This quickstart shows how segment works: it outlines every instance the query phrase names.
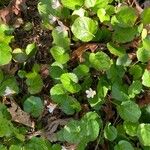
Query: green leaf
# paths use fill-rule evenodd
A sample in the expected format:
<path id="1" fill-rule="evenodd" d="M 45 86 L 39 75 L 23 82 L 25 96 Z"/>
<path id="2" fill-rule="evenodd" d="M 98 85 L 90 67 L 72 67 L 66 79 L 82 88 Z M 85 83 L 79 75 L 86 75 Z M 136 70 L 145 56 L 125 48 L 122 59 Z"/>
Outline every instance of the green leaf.
<path id="1" fill-rule="evenodd" d="M 91 19 L 92 18 L 84 17 L 78 17 L 74 22 L 71 27 L 71 30 L 75 36 L 75 37 L 84 42 L 87 42 L 92 40 L 95 36 L 94 34 L 97 32 L 98 25 L 97 27 L 97 22 Z"/>
<path id="2" fill-rule="evenodd" d="M 90 141 L 94 141 L 97 137 L 99 133 L 100 126 L 100 122 L 98 122 L 99 118 L 97 114 L 94 112 L 88 112 L 85 116 L 84 115 L 80 121 L 74 120 L 69 121 L 65 126 L 63 130 L 62 130 L 57 133 L 58 137 L 58 138 L 63 137 L 64 140 L 70 143 L 79 144 L 82 140 L 82 142 L 86 143 Z"/>
<path id="3" fill-rule="evenodd" d="M 17 49 L 14 49 L 12 54 L 14 61 L 21 63 L 26 61 L 28 57 L 27 56 L 20 48 L 15 48 Z"/>
<path id="4" fill-rule="evenodd" d="M 128 91 L 129 96 L 130 98 L 134 98 L 138 93 L 139 95 L 142 89 L 142 83 L 139 81 L 133 81 L 133 83 L 129 86 Z"/>
<path id="5" fill-rule="evenodd" d="M 141 108 L 142 114 L 139 121 L 142 123 L 150 123 L 150 104 L 146 105 L 145 106 Z"/>
<path id="6" fill-rule="evenodd" d="M 81 109 L 80 103 L 73 97 L 65 95 L 67 96 L 63 97 L 62 98 L 60 103 L 60 107 L 62 111 L 68 115 L 72 115 L 76 112 L 79 112 Z"/>
<path id="7" fill-rule="evenodd" d="M 65 69 L 64 69 L 63 65 L 57 62 L 53 62 L 55 63 L 51 64 L 49 71 L 50 75 L 53 79 L 59 80 L 61 75 L 64 73 L 65 73 Z"/>
<path id="8" fill-rule="evenodd" d="M 80 65 L 76 67 L 73 71 L 78 77 L 79 79 L 87 75 L 89 71 L 89 67 L 87 65 L 81 64 Z"/>
<path id="9" fill-rule="evenodd" d="M 73 143 L 78 144 L 83 137 L 84 136 L 80 133 L 83 132 L 81 130 L 81 126 L 79 121 L 72 120 L 64 127 L 63 131 L 64 129 L 63 134 L 63 136 L 65 140 L 66 141 L 70 143 Z"/>
<path id="10" fill-rule="evenodd" d="M 22 150 L 22 146 L 18 145 L 11 145 L 9 149 L 10 150 Z"/>
<path id="11" fill-rule="evenodd" d="M 14 37 L 12 36 L 13 28 L 11 28 L 5 24 L 2 24 L 1 22 L 0 27 L 0 36 L 1 34 L 0 39 L 0 43 L 2 43 L 8 45 L 9 45 L 9 44 Z"/>
<path id="12" fill-rule="evenodd" d="M 115 55 L 121 57 L 125 55 L 125 53 L 126 53 L 124 48 L 116 46 L 115 44 L 111 43 L 107 43 L 107 47 L 110 52 Z"/>
<path id="13" fill-rule="evenodd" d="M 84 2 L 84 6 L 88 8 L 94 7 L 96 3 L 97 0 L 85 0 Z"/>
<path id="14" fill-rule="evenodd" d="M 148 7 L 149 8 L 145 8 L 142 13 L 141 16 L 141 17 L 143 24 L 150 24 L 150 16 L 149 18 L 150 14 L 150 8 Z"/>
<path id="15" fill-rule="evenodd" d="M 6 43 L 0 43 L 0 66 L 8 64 L 11 60 L 12 58 L 11 51 L 12 51 L 10 46 L 5 44 Z"/>
<path id="16" fill-rule="evenodd" d="M 51 144 L 47 141 L 44 139 L 40 137 L 32 137 L 25 145 L 23 150 L 50 150 L 51 148 Z"/>
<path id="17" fill-rule="evenodd" d="M 7 109 L 6 105 L 5 105 L 0 102 L 0 112 L 2 113 L 3 117 L 9 120 L 11 120 L 11 116 Z"/>
<path id="18" fill-rule="evenodd" d="M 121 81 L 125 73 L 125 70 L 123 66 L 119 65 L 119 66 L 114 63 L 113 63 L 109 69 L 110 70 L 107 70 L 106 74 L 107 72 L 107 78 L 111 80 L 112 83 L 116 81 L 118 82 L 118 80 Z"/>
<path id="19" fill-rule="evenodd" d="M 89 141 L 93 141 L 98 137 L 100 128 L 101 128 L 102 123 L 101 119 L 98 115 L 97 113 L 93 112 L 90 112 L 86 113 L 83 117 L 81 121 L 81 125 L 82 133 L 81 133 L 83 137 L 84 135 L 87 136 L 82 139 L 86 139 L 89 143 Z"/>
<path id="20" fill-rule="evenodd" d="M 104 137 L 110 141 L 114 141 L 116 139 L 117 135 L 117 129 L 112 125 L 110 124 L 112 123 L 107 123 L 104 129 Z"/>
<path id="21" fill-rule="evenodd" d="M 60 79 L 65 89 L 71 93 L 76 93 L 80 91 L 81 89 L 81 87 L 78 83 L 78 78 L 75 74 L 71 73 L 65 73 L 61 75 Z"/>
<path id="22" fill-rule="evenodd" d="M 12 129 L 11 126 L 10 121 L 9 121 L 5 118 L 3 116 L 1 112 L 0 113 L 0 137 L 5 137 L 3 136 L 8 137 L 10 137 L 13 133 L 14 132 L 10 129 Z"/>
<path id="23" fill-rule="evenodd" d="M 30 72 L 32 73 L 28 73 L 26 76 L 27 80 L 26 78 L 26 83 L 28 87 L 28 90 L 30 94 L 36 94 L 40 92 L 42 90 L 43 86 L 43 82 L 40 75 L 36 72 Z"/>
<path id="24" fill-rule="evenodd" d="M 132 27 L 135 23 L 138 17 L 135 9 L 131 7 L 125 6 L 121 7 L 120 6 L 118 13 L 117 11 L 116 17 L 119 22 L 119 26 L 122 27 Z"/>
<path id="25" fill-rule="evenodd" d="M 91 64 L 95 69 L 100 70 L 108 70 L 110 68 L 111 62 L 109 56 L 103 52 L 99 52 L 95 53 L 90 53 L 89 58 L 89 60 Z"/>
<path id="26" fill-rule="evenodd" d="M 56 0 L 39 0 L 38 5 L 37 9 L 38 8 L 39 15 L 40 14 L 43 21 L 44 26 L 49 29 L 51 29 L 52 28 L 50 24 L 52 24 L 56 21 L 55 18 L 56 17 L 58 17 L 62 19 L 69 15 L 69 13 L 68 9 L 65 8 L 61 6 L 60 1 Z"/>
<path id="27" fill-rule="evenodd" d="M 6 148 L 5 146 L 0 144 L 0 150 L 7 150 L 7 146 Z"/>
<path id="28" fill-rule="evenodd" d="M 150 59 L 150 50 L 147 50 L 143 47 L 139 47 L 141 48 L 138 48 L 137 53 L 136 51 L 138 60 L 144 63 L 144 62 L 148 62 Z"/>
<path id="29" fill-rule="evenodd" d="M 97 16 L 98 16 L 101 22 L 109 21 L 110 20 L 110 16 L 109 16 L 104 8 L 100 8 L 97 12 Z"/>
<path id="30" fill-rule="evenodd" d="M 150 137 L 150 124 L 145 124 L 143 123 L 138 126 L 137 135 L 142 145 L 143 144 L 145 146 L 150 146 L 150 139 L 149 141 Z"/>
<path id="31" fill-rule="evenodd" d="M 123 55 L 122 57 L 118 57 L 116 63 L 116 65 L 129 66 L 131 64 L 132 60 L 130 59 L 128 54 Z"/>
<path id="32" fill-rule="evenodd" d="M 31 96 L 29 97 L 25 100 L 25 101 L 23 105 L 24 111 L 27 111 L 25 112 L 29 113 L 34 117 L 39 117 L 43 111 L 44 108 L 42 100 L 41 101 L 40 97 Z"/>
<path id="33" fill-rule="evenodd" d="M 123 124 L 123 126 L 126 132 L 129 136 L 136 136 L 137 135 L 138 123 L 126 122 L 126 120 Z"/>
<path id="34" fill-rule="evenodd" d="M 122 102 L 120 106 L 117 106 L 117 109 L 119 114 L 122 119 L 129 122 L 133 122 L 134 123 L 138 121 L 141 115 L 141 111 L 139 107 L 135 102 L 131 101 L 126 101 Z"/>
<path id="35" fill-rule="evenodd" d="M 114 150 L 134 150 L 133 146 L 128 142 L 124 140 L 122 140 L 120 141 L 119 142 L 116 146 L 115 144 Z"/>
<path id="36" fill-rule="evenodd" d="M 66 97 L 66 91 L 63 86 L 62 84 L 57 84 L 55 85 L 50 89 L 50 93 L 53 101 L 59 104 L 60 103 L 62 103 L 62 99 L 64 101 Z"/>
<path id="37" fill-rule="evenodd" d="M 137 28 L 135 27 L 125 28 L 117 27 L 114 32 L 113 35 L 113 40 L 114 40 L 120 43 L 126 43 L 132 41 L 136 36 L 137 32 Z"/>
<path id="38" fill-rule="evenodd" d="M 150 37 L 145 37 L 147 38 L 143 39 L 143 43 L 141 44 L 143 44 L 143 48 L 147 50 L 148 51 L 150 51 Z"/>
<path id="39" fill-rule="evenodd" d="M 4 77 L 3 71 L 0 69 L 0 83 L 3 81 Z"/>
<path id="40" fill-rule="evenodd" d="M 66 62 L 69 61 L 69 54 L 65 52 L 64 48 L 57 46 L 53 46 L 50 50 L 51 53 L 54 59 L 58 62 L 62 64 L 68 63 Z"/>
<path id="41" fill-rule="evenodd" d="M 15 78 L 14 77 L 11 77 L 7 78 L 1 83 L 0 88 L 0 95 L 3 96 L 9 96 L 14 94 L 18 94 L 19 93 L 19 89 L 18 84 Z"/>
<path id="42" fill-rule="evenodd" d="M 36 44 L 34 43 L 30 43 L 32 44 L 28 44 L 26 47 L 25 51 L 28 56 L 28 57 L 32 57 L 36 52 Z"/>
<path id="43" fill-rule="evenodd" d="M 134 65 L 130 66 L 129 72 L 133 77 L 134 80 L 136 80 L 140 78 L 141 76 L 142 78 L 143 70 L 141 66 L 137 64 L 138 65 Z"/>
<path id="44" fill-rule="evenodd" d="M 62 26 L 58 26 L 52 30 L 53 44 L 54 44 L 58 46 L 63 47 L 65 51 L 70 49 L 70 39 L 68 37 L 68 33 L 66 29 L 65 30 Z"/>
<path id="45" fill-rule="evenodd" d="M 124 85 L 121 83 L 116 81 L 116 83 L 115 81 L 112 85 L 112 89 L 111 94 L 112 92 L 112 98 L 114 98 L 116 100 L 120 101 L 124 101 L 129 100 L 129 97 L 127 93 L 127 89 L 126 89 L 125 85 Z M 119 78 L 118 79 L 119 81 Z"/>
<path id="46" fill-rule="evenodd" d="M 149 72 L 146 68 L 145 70 L 142 77 L 142 84 L 147 87 L 150 87 L 150 70 Z"/>
<path id="47" fill-rule="evenodd" d="M 77 9 L 83 5 L 84 1 L 85 0 L 61 0 L 61 2 L 63 5 L 63 6 L 73 10 Z"/>

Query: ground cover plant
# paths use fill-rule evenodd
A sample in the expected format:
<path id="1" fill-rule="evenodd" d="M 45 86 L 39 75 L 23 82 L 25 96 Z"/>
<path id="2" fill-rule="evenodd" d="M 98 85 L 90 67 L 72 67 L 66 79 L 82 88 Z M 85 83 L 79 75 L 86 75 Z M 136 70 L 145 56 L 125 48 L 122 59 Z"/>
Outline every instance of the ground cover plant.
<path id="1" fill-rule="evenodd" d="M 150 48 L 150 1 L 122 0 L 19 0 L 2 0 L 0 3 L 0 150 L 104 150 L 150 150 Z"/>

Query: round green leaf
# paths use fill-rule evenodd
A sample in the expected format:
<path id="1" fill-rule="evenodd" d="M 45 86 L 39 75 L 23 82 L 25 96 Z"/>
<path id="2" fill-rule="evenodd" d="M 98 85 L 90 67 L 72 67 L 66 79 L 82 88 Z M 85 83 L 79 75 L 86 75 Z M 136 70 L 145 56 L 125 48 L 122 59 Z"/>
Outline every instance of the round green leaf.
<path id="1" fill-rule="evenodd" d="M 148 7 L 149 8 L 145 8 L 142 13 L 141 16 L 143 24 L 150 24 L 150 16 L 149 18 L 150 14 L 150 8 Z"/>
<path id="2" fill-rule="evenodd" d="M 139 61 L 144 62 L 148 62 L 150 59 L 150 49 L 148 50 L 147 50 L 143 47 L 139 48 L 138 47 L 137 53 L 137 57 Z"/>
<path id="3" fill-rule="evenodd" d="M 132 27 L 135 23 L 138 17 L 136 12 L 134 8 L 125 6 L 121 7 L 120 6 L 118 13 L 117 11 L 116 17 L 119 22 L 119 26 L 124 27 Z"/>
<path id="4" fill-rule="evenodd" d="M 15 50 L 14 48 L 12 55 L 13 55 L 13 59 L 17 62 L 21 63 L 26 61 L 28 57 L 27 56 L 20 48 L 16 48 Z"/>
<path id="5" fill-rule="evenodd" d="M 64 48 L 57 46 L 55 46 L 51 48 L 50 51 L 54 59 L 58 62 L 62 64 L 65 64 L 69 59 L 69 54 L 65 52 Z"/>
<path id="6" fill-rule="evenodd" d="M 82 78 L 82 77 L 87 75 L 89 71 L 89 67 L 83 64 L 82 64 L 78 66 L 72 71 L 79 77 L 77 78 Z"/>
<path id="7" fill-rule="evenodd" d="M 139 139 L 142 145 L 143 144 L 145 146 L 150 146 L 150 139 L 149 141 L 150 137 L 150 124 L 145 124 L 143 123 L 139 125 L 137 133 Z"/>
<path id="8" fill-rule="evenodd" d="M 146 68 L 145 70 L 142 77 L 142 84 L 147 87 L 150 87 L 150 70 L 149 72 Z"/>
<path id="9" fill-rule="evenodd" d="M 146 37 L 148 38 L 143 39 L 143 47 L 148 51 L 150 51 L 150 37 Z"/>
<path id="10" fill-rule="evenodd" d="M 61 26 L 59 26 L 55 27 L 52 31 L 53 43 L 57 45 L 58 46 L 63 47 L 65 51 L 70 49 L 70 39 L 68 37 L 68 31 L 66 29 Z"/>
<path id="11" fill-rule="evenodd" d="M 129 72 L 133 77 L 134 80 L 138 79 L 142 76 L 143 70 L 141 66 L 139 65 L 132 65 L 134 66 L 130 66 Z"/>
<path id="12" fill-rule="evenodd" d="M 32 73 L 28 73 L 26 76 L 27 80 L 26 78 L 26 83 L 28 87 L 28 90 L 30 94 L 34 94 L 38 93 L 42 90 L 43 86 L 43 82 L 40 75 L 36 72 L 30 72 Z"/>
<path id="13" fill-rule="evenodd" d="M 84 42 L 86 42 L 90 41 L 95 37 L 94 34 L 96 33 L 98 26 L 97 27 L 97 22 L 91 19 L 92 18 L 84 17 L 78 17 L 74 22 L 72 26 L 71 25 L 71 30 L 75 36 L 77 38 Z"/>
<path id="14" fill-rule="evenodd" d="M 73 10 L 77 9 L 83 5 L 84 1 L 85 0 L 61 0 L 61 2 L 63 5 L 63 6 Z"/>
<path id="15" fill-rule="evenodd" d="M 65 89 L 71 93 L 76 93 L 80 91 L 81 89 L 81 87 L 78 83 L 78 79 L 76 75 L 72 73 L 65 73 L 61 75 L 60 79 Z"/>
<path id="16" fill-rule="evenodd" d="M 9 96 L 14 94 L 18 94 L 19 93 L 19 89 L 18 84 L 15 78 L 13 77 L 11 77 L 3 81 L 0 85 L 0 96 Z"/>
<path id="17" fill-rule="evenodd" d="M 120 106 L 117 106 L 117 109 L 119 114 L 122 119 L 126 121 L 133 122 L 133 123 L 138 121 L 141 115 L 141 111 L 139 107 L 135 102 L 131 101 L 126 101 L 122 102 Z"/>
<path id="18" fill-rule="evenodd" d="M 101 22 L 108 21 L 110 20 L 110 16 L 107 14 L 105 9 L 103 8 L 102 8 L 97 11 L 97 15 L 99 18 Z"/>
<path id="19" fill-rule="evenodd" d="M 90 53 L 89 60 L 91 64 L 95 69 L 100 70 L 108 70 L 110 68 L 111 62 L 109 56 L 103 52 L 98 52 L 96 53 Z"/>
<path id="20" fill-rule="evenodd" d="M 66 98 L 66 91 L 63 86 L 62 84 L 58 84 L 54 85 L 50 90 L 50 93 L 53 101 L 59 104 L 60 103 L 62 103 Z"/>
<path id="21" fill-rule="evenodd" d="M 125 53 L 126 53 L 124 48 L 120 47 L 117 46 L 112 43 L 107 43 L 107 47 L 110 52 L 115 55 L 121 57 L 125 55 Z"/>
<path id="22" fill-rule="evenodd" d="M 0 43 L 0 66 L 8 64 L 11 60 L 12 59 L 11 50 L 10 46 L 3 43 Z"/>
<path id="23" fill-rule="evenodd" d="M 74 143 L 78 144 L 80 141 L 81 139 L 82 141 L 83 135 L 81 133 L 81 129 L 80 122 L 78 121 L 73 120 L 69 122 L 64 128 L 63 136 L 66 141 L 70 143 Z"/>
<path id="24" fill-rule="evenodd" d="M 126 120 L 123 124 L 123 126 L 126 132 L 129 136 L 136 136 L 137 134 L 138 123 L 126 122 Z"/>
<path id="25" fill-rule="evenodd" d="M 50 75 L 53 79 L 59 80 L 61 75 L 64 73 L 65 73 L 65 71 L 62 65 L 61 64 L 57 64 L 57 62 L 53 62 L 55 63 L 51 64 L 49 71 Z"/>
<path id="26" fill-rule="evenodd" d="M 128 93 L 130 98 L 134 98 L 135 96 L 141 92 L 142 88 L 142 83 L 139 81 L 132 81 L 134 82 L 130 85 L 128 89 Z"/>
<path id="27" fill-rule="evenodd" d="M 112 123 L 109 123 L 105 126 L 104 131 L 104 137 L 110 141 L 114 141 L 116 139 L 117 135 L 117 129 L 112 125 L 110 124 Z"/>
<path id="28" fill-rule="evenodd" d="M 23 106 L 25 112 L 29 113 L 34 117 L 39 117 L 43 111 L 44 105 L 43 107 L 43 103 L 40 97 L 31 96 L 27 98 L 24 103 Z"/>
<path id="29" fill-rule="evenodd" d="M 120 141 L 119 142 L 116 146 L 115 144 L 114 150 L 134 150 L 133 146 L 128 142 L 124 140 L 122 140 Z"/>
<path id="30" fill-rule="evenodd" d="M 114 32 L 113 35 L 113 40 L 114 40 L 120 43 L 126 43 L 132 41 L 136 36 L 137 32 L 137 28 L 136 27 L 132 28 L 134 27 L 125 28 L 117 27 Z"/>
<path id="31" fill-rule="evenodd" d="M 63 98 L 62 96 L 62 100 L 60 102 L 60 107 L 63 112 L 68 115 L 72 115 L 76 112 L 79 112 L 81 109 L 80 103 L 73 97 L 66 95 L 67 96 Z"/>

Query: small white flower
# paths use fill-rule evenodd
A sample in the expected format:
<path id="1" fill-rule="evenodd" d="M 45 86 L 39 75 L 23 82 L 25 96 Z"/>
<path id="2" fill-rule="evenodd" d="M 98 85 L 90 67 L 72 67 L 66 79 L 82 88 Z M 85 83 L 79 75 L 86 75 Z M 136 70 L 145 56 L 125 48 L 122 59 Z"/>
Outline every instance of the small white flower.
<path id="1" fill-rule="evenodd" d="M 91 89 L 92 88 L 88 88 L 90 89 L 85 91 L 87 95 L 87 98 L 92 98 L 96 95 L 96 91 Z"/>
<path id="2" fill-rule="evenodd" d="M 11 95 L 15 93 L 15 91 L 14 91 L 9 87 L 7 86 L 4 92 L 5 93 L 4 96 L 6 96 Z"/>
<path id="3" fill-rule="evenodd" d="M 53 104 L 51 103 L 47 106 L 49 113 L 53 113 L 54 109 L 56 108 L 57 104 Z"/>
<path id="4" fill-rule="evenodd" d="M 62 5 L 60 4 L 59 0 L 53 0 L 52 3 L 52 8 L 55 9 L 56 9 Z"/>
<path id="5" fill-rule="evenodd" d="M 61 150 L 67 150 L 65 146 L 63 146 L 62 145 Z"/>

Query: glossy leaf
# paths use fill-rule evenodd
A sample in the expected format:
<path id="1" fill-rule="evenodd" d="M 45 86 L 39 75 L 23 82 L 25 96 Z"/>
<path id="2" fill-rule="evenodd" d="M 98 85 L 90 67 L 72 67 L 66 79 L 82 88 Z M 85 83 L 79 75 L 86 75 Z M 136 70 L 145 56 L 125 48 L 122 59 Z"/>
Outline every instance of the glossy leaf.
<path id="1" fill-rule="evenodd" d="M 126 121 L 133 122 L 133 123 L 138 121 L 141 115 L 141 111 L 139 107 L 135 102 L 131 101 L 124 101 L 126 102 L 122 102 L 120 106 L 117 107 L 118 112 L 121 118 Z"/>
<path id="2" fill-rule="evenodd" d="M 40 116 L 42 112 L 44 107 L 43 104 L 42 99 L 41 101 L 40 97 L 31 96 L 29 97 L 25 100 L 25 101 L 23 105 L 24 111 L 27 111 L 25 112 L 29 113 L 34 117 L 39 117 Z"/>
<path id="3" fill-rule="evenodd" d="M 97 30 L 97 22 L 91 19 L 92 18 L 84 17 L 78 17 L 74 22 L 71 27 L 71 30 L 75 36 L 75 37 L 84 42 L 87 42 L 92 40 L 95 36 L 95 34 Z"/>
<path id="4" fill-rule="evenodd" d="M 78 83 L 78 78 L 75 74 L 71 73 L 65 73 L 61 75 L 60 79 L 65 89 L 71 93 L 76 93 L 80 91 L 81 89 L 81 87 Z"/>
<path id="5" fill-rule="evenodd" d="M 91 64 L 95 69 L 100 70 L 108 70 L 110 68 L 111 62 L 109 56 L 103 52 L 99 52 L 95 53 L 91 53 L 89 57 L 89 60 Z"/>

